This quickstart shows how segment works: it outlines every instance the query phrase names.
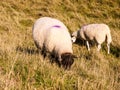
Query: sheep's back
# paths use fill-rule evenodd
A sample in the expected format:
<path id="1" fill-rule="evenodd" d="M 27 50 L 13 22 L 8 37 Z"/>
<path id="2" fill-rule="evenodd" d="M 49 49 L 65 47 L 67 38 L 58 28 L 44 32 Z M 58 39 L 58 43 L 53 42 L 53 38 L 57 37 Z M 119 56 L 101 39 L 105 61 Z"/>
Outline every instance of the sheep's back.
<path id="1" fill-rule="evenodd" d="M 91 40 L 95 39 L 99 42 L 101 43 L 105 40 L 106 34 L 110 32 L 109 27 L 105 24 L 90 24 L 88 25 L 87 25 L 83 27 L 81 28 L 83 28 L 83 32 L 85 35 L 85 37 Z"/>

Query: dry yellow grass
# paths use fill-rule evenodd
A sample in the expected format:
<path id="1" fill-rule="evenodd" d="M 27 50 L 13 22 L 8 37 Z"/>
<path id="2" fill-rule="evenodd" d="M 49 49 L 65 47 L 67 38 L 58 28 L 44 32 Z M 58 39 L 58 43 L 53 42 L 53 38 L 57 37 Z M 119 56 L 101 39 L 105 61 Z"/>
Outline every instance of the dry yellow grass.
<path id="1" fill-rule="evenodd" d="M 120 0 L 103 0 L 99 1 L 93 0 L 17 0 L 19 1 L 11 0 L 4 0 L 0 2 L 0 90 L 7 90 L 119 90 L 120 88 L 120 40 L 119 42 L 120 36 Z M 70 33 L 80 28 L 82 25 L 90 23 L 105 23 L 110 26 L 113 40 L 111 48 L 111 54 L 107 56 L 105 44 L 100 52 L 101 53 L 96 52 L 96 47 L 92 47 L 92 49 L 89 53 L 84 45 L 77 44 L 73 44 L 73 48 L 74 52 L 79 58 L 75 60 L 75 62 L 69 71 L 62 69 L 64 68 L 60 68 L 55 64 L 51 64 L 48 57 L 44 60 L 42 56 L 38 51 L 34 44 L 32 37 L 32 26 L 36 19 L 37 19 L 43 16 L 48 16 L 56 18 L 60 20 L 65 23 L 65 24 L 69 29 Z"/>

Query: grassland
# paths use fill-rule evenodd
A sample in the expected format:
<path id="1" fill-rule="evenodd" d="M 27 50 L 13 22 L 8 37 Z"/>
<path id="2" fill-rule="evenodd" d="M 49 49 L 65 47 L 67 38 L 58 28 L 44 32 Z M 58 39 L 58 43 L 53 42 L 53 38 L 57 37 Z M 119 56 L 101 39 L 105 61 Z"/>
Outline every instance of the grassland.
<path id="1" fill-rule="evenodd" d="M 16 0 L 18 1 L 12 0 L 2 0 L 0 3 L 0 90 L 119 90 L 120 88 L 120 0 Z M 90 52 L 87 51 L 85 45 L 80 45 L 80 43 L 76 44 L 73 44 L 74 55 L 80 56 L 75 61 L 70 70 L 64 70 L 63 68 L 59 68 L 56 64 L 51 64 L 48 57 L 44 59 L 35 46 L 32 37 L 32 26 L 36 19 L 37 19 L 43 16 L 48 16 L 56 18 L 62 21 L 69 29 L 70 33 L 79 29 L 82 25 L 92 23 L 105 23 L 110 26 L 113 41 L 111 47 L 111 53 L 109 56 L 106 52 L 106 47 L 103 43 L 102 49 L 99 54 L 96 50 L 96 47 L 92 47 Z"/>

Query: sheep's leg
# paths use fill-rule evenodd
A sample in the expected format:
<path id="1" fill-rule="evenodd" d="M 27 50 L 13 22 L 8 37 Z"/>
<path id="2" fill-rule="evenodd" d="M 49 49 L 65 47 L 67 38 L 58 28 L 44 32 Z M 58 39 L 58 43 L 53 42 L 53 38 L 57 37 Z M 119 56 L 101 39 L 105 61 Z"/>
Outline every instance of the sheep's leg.
<path id="1" fill-rule="evenodd" d="M 100 51 L 101 48 L 101 44 L 98 44 L 98 48 L 97 51 Z"/>
<path id="2" fill-rule="evenodd" d="M 111 44 L 107 43 L 108 53 L 109 55 L 110 51 L 110 45 Z"/>
<path id="3" fill-rule="evenodd" d="M 55 60 L 59 67 L 61 67 L 61 63 L 62 59 L 61 61 L 61 56 L 57 56 L 59 55 L 55 56 L 55 59 L 57 60 Z"/>
<path id="4" fill-rule="evenodd" d="M 90 51 L 89 42 L 87 40 L 86 43 L 88 51 Z"/>
<path id="5" fill-rule="evenodd" d="M 44 44 L 41 51 L 41 53 L 45 59 L 46 55 L 47 56 L 46 52 L 47 52 Z"/>

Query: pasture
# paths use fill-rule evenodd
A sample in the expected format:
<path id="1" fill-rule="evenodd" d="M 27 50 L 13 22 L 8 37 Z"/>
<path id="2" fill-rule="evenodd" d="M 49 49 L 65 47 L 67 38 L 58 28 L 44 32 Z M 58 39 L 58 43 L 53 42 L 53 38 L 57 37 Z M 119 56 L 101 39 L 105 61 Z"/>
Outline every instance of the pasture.
<path id="1" fill-rule="evenodd" d="M 0 3 L 0 90 L 119 90 L 120 88 L 120 0 L 16 0 L 18 1 L 12 0 L 2 0 Z M 44 58 L 37 49 L 33 41 L 32 34 L 32 27 L 35 20 L 43 16 L 47 16 L 56 18 L 62 21 L 68 28 L 70 33 L 71 33 L 79 29 L 83 25 L 93 23 L 103 23 L 107 24 L 110 28 L 112 37 L 112 42 L 109 56 L 106 52 L 107 48 L 105 44 L 102 45 L 102 50 L 99 52 L 95 51 L 97 47 L 92 47 L 89 53 L 85 45 L 78 42 L 73 45 L 74 54 L 80 57 L 76 59 L 70 70 L 64 70 L 63 68 L 59 68 L 55 63 L 51 64 L 48 57 Z"/>

